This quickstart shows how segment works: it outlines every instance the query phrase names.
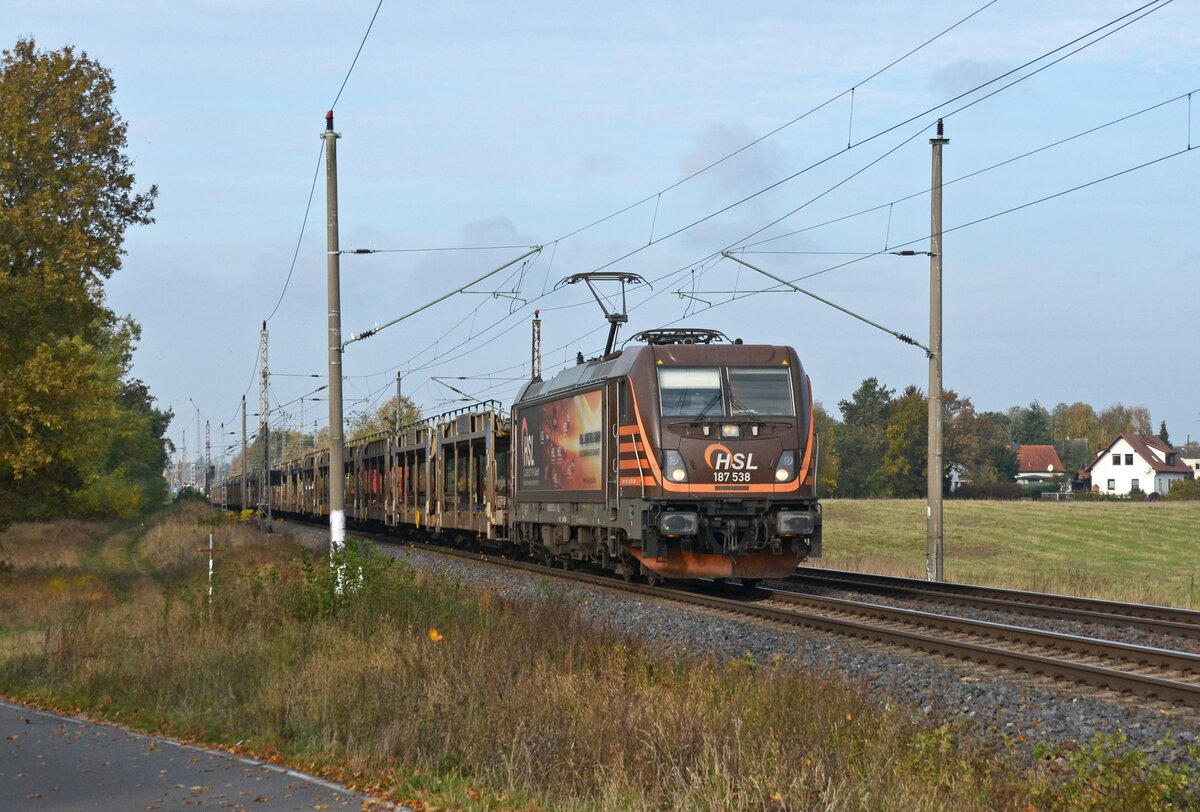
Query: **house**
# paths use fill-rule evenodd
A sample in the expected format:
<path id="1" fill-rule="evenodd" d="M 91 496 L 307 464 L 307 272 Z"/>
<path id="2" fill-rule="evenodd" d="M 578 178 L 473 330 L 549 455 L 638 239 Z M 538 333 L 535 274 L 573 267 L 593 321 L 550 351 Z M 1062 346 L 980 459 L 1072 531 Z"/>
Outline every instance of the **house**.
<path id="1" fill-rule="evenodd" d="M 1113 495 L 1128 495 L 1133 489 L 1144 493 L 1165 495 L 1173 482 L 1192 475 L 1192 470 L 1185 466 L 1174 450 L 1155 435 L 1121 434 L 1100 452 L 1088 468 L 1094 493 Z"/>
<path id="2" fill-rule="evenodd" d="M 1049 445 L 1022 445 L 1016 449 L 1018 464 L 1018 471 L 1016 475 L 1016 482 L 1023 484 L 1030 484 L 1047 481 L 1066 473 L 1055 448 Z"/>
<path id="3" fill-rule="evenodd" d="M 1177 458 L 1191 471 L 1194 478 L 1200 480 L 1200 447 L 1194 445 L 1190 445 L 1185 447 L 1176 449 Z"/>

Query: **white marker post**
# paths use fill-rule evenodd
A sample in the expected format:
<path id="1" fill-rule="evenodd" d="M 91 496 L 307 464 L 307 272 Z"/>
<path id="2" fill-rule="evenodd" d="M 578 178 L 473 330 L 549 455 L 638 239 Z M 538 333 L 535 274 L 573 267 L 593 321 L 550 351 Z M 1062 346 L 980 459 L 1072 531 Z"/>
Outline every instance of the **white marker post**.
<path id="1" fill-rule="evenodd" d="M 207 554 L 209 559 L 208 586 L 208 603 L 211 608 L 213 589 L 214 561 L 216 553 L 225 551 L 221 548 L 214 548 L 214 541 L 213 534 L 209 533 L 209 544 L 207 548 L 196 548 L 196 552 L 203 554 Z"/>

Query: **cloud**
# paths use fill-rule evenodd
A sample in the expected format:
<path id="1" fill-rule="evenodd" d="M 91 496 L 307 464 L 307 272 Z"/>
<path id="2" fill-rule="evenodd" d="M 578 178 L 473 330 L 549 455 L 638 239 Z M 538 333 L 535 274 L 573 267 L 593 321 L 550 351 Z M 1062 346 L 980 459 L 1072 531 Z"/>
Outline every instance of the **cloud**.
<path id="1" fill-rule="evenodd" d="M 1012 69 L 1011 65 L 997 61 L 962 60 L 934 71 L 930 79 L 930 87 L 938 95 L 947 98 L 952 98 L 969 91 L 1004 74 Z M 1014 77 L 1008 77 L 1008 81 L 1012 81 Z"/>
<path id="2" fill-rule="evenodd" d="M 706 183 L 722 192 L 743 195 L 756 191 L 776 181 L 784 174 L 785 154 L 781 148 L 769 142 L 758 143 L 737 154 L 732 154 L 750 145 L 758 136 L 745 126 L 712 123 L 700 134 L 693 149 L 680 160 L 681 177 L 687 177 L 728 156 L 733 156 L 705 172 Z"/>

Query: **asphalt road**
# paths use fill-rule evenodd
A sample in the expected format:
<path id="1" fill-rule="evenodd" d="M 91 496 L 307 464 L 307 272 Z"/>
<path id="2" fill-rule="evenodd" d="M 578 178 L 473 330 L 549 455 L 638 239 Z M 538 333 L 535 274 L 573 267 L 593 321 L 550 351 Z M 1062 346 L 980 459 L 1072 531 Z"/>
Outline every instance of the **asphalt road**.
<path id="1" fill-rule="evenodd" d="M 64 717 L 0 702 L 0 733 L 5 747 L 0 765 L 0 810 L 97 810 L 108 811 L 194 809 L 243 809 L 263 811 L 376 808 L 368 797 L 323 780 L 263 762 Z"/>

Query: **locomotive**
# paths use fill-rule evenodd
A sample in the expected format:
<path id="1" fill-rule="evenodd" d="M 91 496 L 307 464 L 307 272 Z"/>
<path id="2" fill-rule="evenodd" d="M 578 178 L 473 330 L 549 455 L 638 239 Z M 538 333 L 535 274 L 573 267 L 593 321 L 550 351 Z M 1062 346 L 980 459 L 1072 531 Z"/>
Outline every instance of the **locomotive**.
<path id="1" fill-rule="evenodd" d="M 654 583 L 663 579 L 738 578 L 747 583 L 790 575 L 802 560 L 821 555 L 822 516 L 814 485 L 817 456 L 810 383 L 794 348 L 733 342 L 713 330 L 647 330 L 613 352 L 611 339 L 604 355 L 566 368 L 544 381 L 537 375 L 521 389 L 507 416 L 494 400 L 347 443 L 345 513 L 348 524 L 394 528 L 409 535 L 525 555 L 565 567 L 588 564 Z M 233 509 L 261 504 L 259 488 L 270 487 L 269 502 L 275 514 L 317 518 L 328 513 L 328 451 L 275 465 L 265 484 L 231 476 L 212 495 Z"/>

